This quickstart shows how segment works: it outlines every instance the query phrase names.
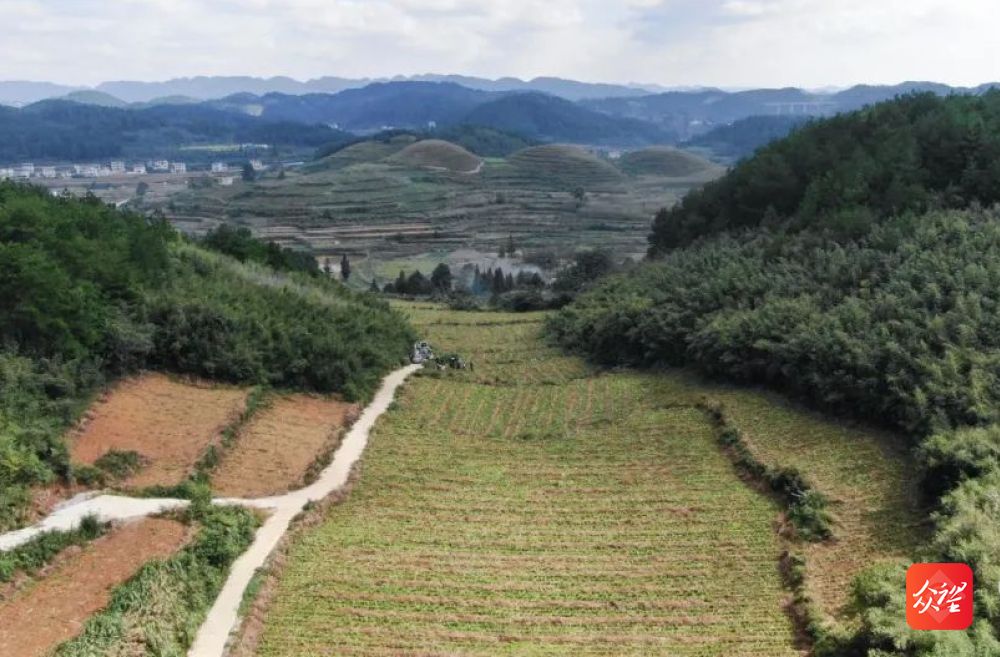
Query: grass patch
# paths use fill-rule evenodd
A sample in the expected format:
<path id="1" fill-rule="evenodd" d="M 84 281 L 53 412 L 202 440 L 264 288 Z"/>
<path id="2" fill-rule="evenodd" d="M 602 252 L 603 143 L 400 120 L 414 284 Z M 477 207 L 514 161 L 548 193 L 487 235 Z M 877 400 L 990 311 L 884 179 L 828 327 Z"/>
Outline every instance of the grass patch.
<path id="1" fill-rule="evenodd" d="M 144 464 L 144 459 L 138 452 L 132 451 L 126 451 L 110 450 L 94 462 L 94 467 L 115 480 L 122 480 L 129 477 L 139 470 Z"/>
<path id="2" fill-rule="evenodd" d="M 64 532 L 46 532 L 17 548 L 0 554 L 0 583 L 11 582 L 18 573 L 31 575 L 37 572 L 52 561 L 56 556 L 68 547 L 84 545 L 105 534 L 109 528 L 109 524 L 99 522 L 93 515 L 83 518 L 78 528 Z"/>

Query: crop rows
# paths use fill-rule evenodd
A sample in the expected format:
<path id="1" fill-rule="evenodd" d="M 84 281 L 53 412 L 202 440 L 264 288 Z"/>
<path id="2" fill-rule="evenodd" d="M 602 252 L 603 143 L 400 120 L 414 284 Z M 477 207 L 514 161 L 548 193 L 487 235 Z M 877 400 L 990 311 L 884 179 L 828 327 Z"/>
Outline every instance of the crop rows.
<path id="1" fill-rule="evenodd" d="M 795 654 L 777 567 L 779 545 L 772 528 L 777 508 L 738 481 L 701 412 L 675 399 L 657 377 L 634 374 L 594 375 L 542 345 L 538 317 L 456 313 L 415 309 L 414 319 L 440 348 L 475 348 L 476 372 L 420 376 L 404 389 L 397 406 L 375 430 L 359 487 L 323 523 L 294 543 L 266 622 L 258 653 L 268 657 L 300 655 L 755 655 L 771 657 Z M 515 379 L 528 369 L 524 360 L 546 363 L 561 378 L 535 383 Z M 483 372 L 497 373 L 504 385 L 478 381 Z"/>

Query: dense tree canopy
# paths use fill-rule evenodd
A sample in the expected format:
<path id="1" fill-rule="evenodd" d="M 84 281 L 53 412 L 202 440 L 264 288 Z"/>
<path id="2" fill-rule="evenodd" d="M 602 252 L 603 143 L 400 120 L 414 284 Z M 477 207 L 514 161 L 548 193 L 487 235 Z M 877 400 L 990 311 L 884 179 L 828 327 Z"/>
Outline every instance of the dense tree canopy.
<path id="1" fill-rule="evenodd" d="M 820 228 L 837 237 L 862 236 L 872 223 L 909 211 L 921 212 L 935 208 L 964 208 L 974 201 L 989 204 L 1000 201 L 1000 92 L 993 91 L 981 96 L 952 96 L 943 98 L 930 94 L 911 95 L 854 113 L 808 124 L 793 134 L 762 149 L 723 178 L 687 196 L 676 208 L 659 213 L 650 238 L 652 254 L 660 254 L 709 234 L 760 226 L 788 225 L 794 229 Z"/>
<path id="2" fill-rule="evenodd" d="M 254 262 L 266 265 L 276 270 L 290 272 L 298 271 L 317 277 L 321 272 L 318 262 L 310 253 L 280 246 L 274 242 L 264 242 L 253 237 L 251 231 L 245 227 L 238 227 L 222 224 L 208 233 L 202 241 L 203 245 L 210 249 L 233 257 L 242 262 Z"/>

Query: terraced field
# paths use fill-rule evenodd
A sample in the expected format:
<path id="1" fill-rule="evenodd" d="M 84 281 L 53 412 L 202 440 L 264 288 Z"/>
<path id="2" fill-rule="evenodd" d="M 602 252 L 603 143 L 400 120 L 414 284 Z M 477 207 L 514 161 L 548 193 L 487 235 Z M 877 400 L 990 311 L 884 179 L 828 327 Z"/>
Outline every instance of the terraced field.
<path id="1" fill-rule="evenodd" d="M 321 256 L 350 253 L 359 282 L 366 284 L 379 270 L 379 263 L 401 259 L 418 261 L 430 254 L 453 265 L 463 265 L 461 259 L 449 259 L 449 254 L 466 250 L 493 255 L 512 235 L 523 250 L 553 249 L 567 255 L 579 247 L 604 246 L 623 256 L 644 254 L 649 224 L 657 209 L 674 204 L 688 189 L 720 176 L 722 169 L 701 160 L 705 168 L 681 171 L 682 175 L 626 175 L 612 163 L 575 147 L 551 145 L 525 149 L 505 159 L 490 158 L 482 162 L 451 143 L 430 141 L 414 144 L 403 138 L 392 143 L 362 142 L 279 178 L 271 174 L 256 183 L 192 190 L 174 196 L 161 206 L 181 229 L 200 234 L 224 221 L 246 225 L 268 239 L 312 250 Z"/>

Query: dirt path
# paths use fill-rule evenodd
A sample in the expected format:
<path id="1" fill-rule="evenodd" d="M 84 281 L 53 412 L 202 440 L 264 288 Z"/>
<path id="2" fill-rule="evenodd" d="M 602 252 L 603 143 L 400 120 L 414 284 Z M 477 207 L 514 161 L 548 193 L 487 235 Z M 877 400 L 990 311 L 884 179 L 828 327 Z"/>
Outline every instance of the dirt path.
<path id="1" fill-rule="evenodd" d="M 180 523 L 162 519 L 147 519 L 127 525 L 87 546 L 77 555 L 66 560 L 52 573 L 0 605 L 0 655 L 7 657 L 33 657 L 46 654 L 57 645 L 78 635 L 89 618 L 108 604 L 111 590 L 128 579 L 145 563 L 151 559 L 167 557 L 177 551 L 185 542 L 188 530 Z"/>
<path id="2" fill-rule="evenodd" d="M 228 580 L 199 631 L 188 657 L 220 657 L 223 653 L 230 634 L 237 625 L 238 611 L 244 592 L 256 570 L 262 567 L 286 531 L 292 519 L 309 503 L 325 498 L 345 485 L 354 466 L 364 452 L 372 427 L 393 401 L 397 390 L 420 366 L 412 365 L 388 374 L 374 398 L 345 437 L 331 464 L 312 485 L 284 496 L 252 501 L 256 507 L 273 508 L 275 512 L 258 532 L 254 543 L 233 565 Z M 249 501 L 232 500 L 228 503 L 244 504 Z"/>
<path id="3" fill-rule="evenodd" d="M 325 498 L 345 485 L 354 466 L 364 452 L 371 429 L 380 416 L 388 410 L 397 390 L 420 366 L 412 365 L 397 370 L 386 376 L 379 391 L 344 438 L 331 463 L 312 485 L 283 495 L 256 499 L 215 499 L 215 504 L 236 505 L 271 510 L 272 514 L 258 531 L 253 545 L 236 561 L 224 586 L 201 628 L 189 653 L 189 657 L 221 657 L 231 632 L 237 625 L 238 610 L 244 592 L 256 570 L 263 565 L 288 528 L 293 518 L 308 504 Z M 188 501 L 165 499 L 142 499 L 103 495 L 95 497 L 80 496 L 64 505 L 38 525 L 6 534 L 0 535 L 0 551 L 6 551 L 25 543 L 44 531 L 73 529 L 86 516 L 95 515 L 103 521 L 117 521 L 139 518 L 186 506 Z M 0 656 L 19 654 L 6 652 L 0 642 Z M 48 610 L 49 602 L 42 601 L 40 608 Z M 10 645 L 18 645 L 23 639 L 11 640 Z M 89 612 L 101 609 L 102 603 Z"/>

